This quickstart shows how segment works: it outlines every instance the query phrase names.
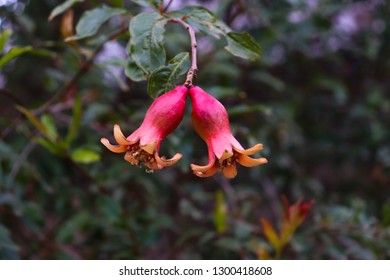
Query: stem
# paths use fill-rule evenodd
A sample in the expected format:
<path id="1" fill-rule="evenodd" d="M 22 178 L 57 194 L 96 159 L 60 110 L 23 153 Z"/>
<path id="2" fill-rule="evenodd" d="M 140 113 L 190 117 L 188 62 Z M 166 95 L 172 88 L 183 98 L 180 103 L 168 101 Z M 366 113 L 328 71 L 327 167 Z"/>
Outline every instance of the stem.
<path id="1" fill-rule="evenodd" d="M 40 107 L 34 110 L 33 111 L 34 115 L 38 115 L 44 113 L 49 109 L 52 104 L 66 96 L 76 85 L 80 78 L 84 76 L 90 69 L 93 64 L 95 59 L 102 50 L 106 41 L 97 47 L 89 58 L 81 67 L 78 71 L 72 78 L 64 87 L 45 103 Z M 128 28 L 127 26 L 123 26 L 116 32 L 115 32 L 109 36 L 107 41 L 113 40 L 124 33 Z"/>
<path id="2" fill-rule="evenodd" d="M 163 10 L 164 13 L 168 10 L 173 1 L 174 0 L 170 0 L 167 4 Z"/>
<path id="3" fill-rule="evenodd" d="M 60 90 L 41 106 L 36 109 L 32 111 L 35 116 L 42 114 L 50 110 L 51 106 L 58 100 L 60 100 L 67 96 L 76 85 L 79 80 L 88 72 L 93 64 L 96 57 L 102 50 L 106 42 L 103 42 L 98 46 L 89 58 L 81 67 L 78 71 L 64 87 Z M 0 139 L 4 138 L 19 124 L 22 119 L 20 113 L 9 126 L 0 133 Z M 120 29 L 109 36 L 108 41 L 116 38 L 124 33 L 128 29 L 127 25 L 120 28 Z M 5 91 L 1 89 L 0 94 L 6 94 L 8 92 L 3 92 Z M 17 100 L 13 101 L 18 104 Z"/>
<path id="4" fill-rule="evenodd" d="M 191 66 L 187 74 L 186 81 L 185 81 L 184 85 L 188 87 L 192 86 L 193 79 L 196 75 L 198 70 L 197 65 L 197 44 L 194 29 L 182 19 L 171 19 L 170 21 L 175 23 L 179 23 L 185 27 L 188 32 L 190 36 L 191 44 Z"/>

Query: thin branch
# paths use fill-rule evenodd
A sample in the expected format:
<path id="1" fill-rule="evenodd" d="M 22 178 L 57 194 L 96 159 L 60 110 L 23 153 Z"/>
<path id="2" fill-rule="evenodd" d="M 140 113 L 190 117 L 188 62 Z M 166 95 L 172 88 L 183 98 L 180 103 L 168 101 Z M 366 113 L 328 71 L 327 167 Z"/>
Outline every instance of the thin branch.
<path id="1" fill-rule="evenodd" d="M 23 102 L 18 98 L 10 91 L 6 89 L 0 89 L 0 94 L 11 100 L 12 102 L 18 105 L 19 105 L 23 106 Z"/>
<path id="2" fill-rule="evenodd" d="M 184 85 L 188 87 L 192 86 L 193 79 L 196 75 L 198 70 L 197 65 L 197 45 L 195 33 L 194 29 L 182 19 L 171 19 L 170 21 L 175 23 L 179 23 L 185 27 L 188 32 L 190 36 L 191 44 L 191 66 L 187 74 L 186 80 Z"/>
<path id="3" fill-rule="evenodd" d="M 37 145 L 35 142 L 31 142 L 31 140 L 24 148 L 19 157 L 14 163 L 8 178 L 13 181 L 16 177 L 19 171 L 23 164 L 27 159 L 29 155 Z"/>
<path id="4" fill-rule="evenodd" d="M 22 117 L 22 113 L 18 112 L 18 115 L 14 118 L 13 119 L 10 125 L 5 128 L 0 134 L 0 139 L 4 139 L 13 129 L 13 127 L 21 121 Z M 18 98 L 13 93 L 6 89 L 0 89 L 0 95 L 2 95 L 9 99 L 16 104 L 22 106 L 24 106 L 23 102 Z"/>
<path id="5" fill-rule="evenodd" d="M 39 115 L 49 111 L 51 106 L 58 100 L 64 98 L 72 89 L 83 75 L 87 73 L 94 62 L 96 56 L 100 53 L 104 46 L 105 42 L 101 43 L 94 51 L 91 56 L 83 65 L 79 70 L 65 86 L 45 103 L 40 107 L 31 111 L 35 115 Z M 21 113 L 9 126 L 0 133 L 0 139 L 4 138 L 19 124 L 22 119 Z M 116 32 L 109 36 L 108 40 L 112 40 L 116 38 L 125 32 L 128 28 L 127 26 L 123 26 Z"/>
<path id="6" fill-rule="evenodd" d="M 163 10 L 163 13 L 165 13 L 169 8 L 173 1 L 174 0 L 170 0 L 167 4 Z"/>
<path id="7" fill-rule="evenodd" d="M 72 89 L 76 84 L 81 77 L 88 72 L 95 59 L 100 52 L 103 48 L 106 41 L 97 47 L 89 58 L 82 66 L 79 70 L 67 84 L 58 92 L 50 99 L 44 104 L 40 107 L 32 111 L 36 115 L 42 114 L 47 111 L 52 104 L 66 96 Z M 128 27 L 124 26 L 116 32 L 109 36 L 108 41 L 112 40 L 116 38 L 126 31 L 127 31 Z"/>

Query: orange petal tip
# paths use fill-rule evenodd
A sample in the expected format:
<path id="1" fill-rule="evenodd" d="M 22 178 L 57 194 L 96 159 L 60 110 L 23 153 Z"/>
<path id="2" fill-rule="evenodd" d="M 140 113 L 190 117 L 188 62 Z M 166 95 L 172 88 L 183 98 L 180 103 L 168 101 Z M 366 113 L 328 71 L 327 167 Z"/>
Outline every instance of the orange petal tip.
<path id="1" fill-rule="evenodd" d="M 112 145 L 109 141 L 109 140 L 105 138 L 101 138 L 100 141 L 106 148 L 115 153 L 121 153 L 126 151 L 127 150 L 127 146 L 117 145 Z"/>

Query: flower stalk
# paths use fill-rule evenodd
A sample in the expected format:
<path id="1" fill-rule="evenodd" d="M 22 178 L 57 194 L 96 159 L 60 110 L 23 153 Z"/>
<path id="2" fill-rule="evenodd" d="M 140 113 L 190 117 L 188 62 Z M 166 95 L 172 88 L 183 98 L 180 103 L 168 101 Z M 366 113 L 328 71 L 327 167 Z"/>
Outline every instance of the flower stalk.
<path id="1" fill-rule="evenodd" d="M 191 48 L 191 65 L 189 70 L 187 74 L 186 80 L 184 84 L 187 88 L 191 87 L 193 83 L 193 79 L 196 75 L 198 70 L 197 63 L 197 43 L 194 29 L 187 23 L 182 19 L 171 19 L 170 21 L 174 23 L 178 23 L 185 27 L 185 28 L 188 32 L 190 36 Z"/>

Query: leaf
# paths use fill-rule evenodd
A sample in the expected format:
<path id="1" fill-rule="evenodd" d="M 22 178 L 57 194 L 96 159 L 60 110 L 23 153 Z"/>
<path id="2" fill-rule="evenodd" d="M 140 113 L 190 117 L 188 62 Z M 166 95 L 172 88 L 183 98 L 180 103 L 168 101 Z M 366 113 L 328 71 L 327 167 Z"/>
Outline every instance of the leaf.
<path id="1" fill-rule="evenodd" d="M 390 203 L 387 203 L 382 206 L 382 224 L 386 227 L 390 226 Z"/>
<path id="2" fill-rule="evenodd" d="M 281 247 L 278 234 L 276 232 L 270 222 L 266 219 L 261 219 L 261 221 L 263 228 L 263 232 L 267 239 L 273 247 L 277 253 L 279 251 Z"/>
<path id="3" fill-rule="evenodd" d="M 202 32 L 218 38 L 222 36 L 227 36 L 225 35 L 232 30 L 222 21 L 218 20 L 217 16 L 207 9 L 203 7 L 195 6 L 188 6 L 178 12 L 185 17 L 188 24 Z"/>
<path id="4" fill-rule="evenodd" d="M 119 15 L 126 13 L 126 10 L 118 8 L 113 8 L 103 5 L 102 7 L 96 8 L 88 11 L 83 14 L 76 27 L 76 35 L 66 38 L 65 41 L 70 41 L 83 39 L 92 36 L 96 34 L 101 26 L 109 19 L 114 16 Z"/>
<path id="5" fill-rule="evenodd" d="M 8 52 L 3 56 L 0 59 L 0 69 L 4 67 L 5 63 L 6 64 L 13 59 L 27 52 L 29 52 L 33 50 L 34 49 L 30 46 L 26 46 L 24 47 L 14 47 Z"/>
<path id="6" fill-rule="evenodd" d="M 4 226 L 1 223 L 0 226 L 0 252 L 3 248 L 8 249 L 13 251 L 17 251 L 18 250 L 18 246 L 13 242 L 10 236 L 9 230 Z"/>
<path id="7" fill-rule="evenodd" d="M 71 142 L 74 138 L 77 132 L 80 125 L 81 117 L 81 111 L 82 107 L 80 95 L 77 95 L 74 101 L 74 104 L 72 116 L 72 122 L 67 134 L 65 141 L 67 147 L 69 147 L 69 146 Z"/>
<path id="8" fill-rule="evenodd" d="M 137 65 L 132 58 L 133 57 L 129 57 L 127 60 L 127 63 L 125 69 L 125 75 L 132 80 L 136 82 L 138 82 L 143 81 L 147 79 L 147 77 L 144 71 L 140 68 Z"/>
<path id="9" fill-rule="evenodd" d="M 55 7 L 50 14 L 48 20 L 50 21 L 60 14 L 61 14 L 66 11 L 70 8 L 75 4 L 78 2 L 81 2 L 85 0 L 68 0 Z"/>
<path id="10" fill-rule="evenodd" d="M 232 54 L 239 57 L 250 60 L 256 60 L 261 57 L 262 51 L 261 47 L 257 44 L 249 34 L 245 32 L 241 33 L 229 32 L 226 37 L 229 44 L 224 48 Z"/>
<path id="11" fill-rule="evenodd" d="M 116 7 L 124 7 L 124 4 L 122 0 L 112 0 L 110 1 L 111 5 L 112 5 Z"/>
<path id="12" fill-rule="evenodd" d="M 99 209 L 99 213 L 104 217 L 104 221 L 109 223 L 113 223 L 117 220 L 121 213 L 121 206 L 119 202 L 112 197 L 110 196 L 100 196 L 97 200 L 97 204 Z"/>
<path id="13" fill-rule="evenodd" d="M 148 84 L 148 93 L 152 98 L 156 98 L 161 94 L 167 92 L 171 90 L 176 86 L 176 82 L 177 78 L 185 73 L 189 69 L 190 65 L 189 54 L 187 53 L 180 53 L 169 61 L 167 66 L 163 66 L 152 73 L 149 79 Z"/>
<path id="14" fill-rule="evenodd" d="M 58 132 L 56 127 L 54 121 L 53 117 L 47 114 L 45 114 L 41 117 L 41 121 L 42 123 L 45 127 L 47 131 L 47 134 L 48 138 L 54 142 L 57 142 L 58 138 Z"/>
<path id="15" fill-rule="evenodd" d="M 215 202 L 214 215 L 214 222 L 216 229 L 217 232 L 221 234 L 225 232 L 226 231 L 227 221 L 227 207 L 223 193 L 221 191 L 217 191 L 216 194 Z"/>
<path id="16" fill-rule="evenodd" d="M 117 84 L 121 90 L 125 92 L 129 90 L 129 86 L 127 84 L 123 79 L 122 72 L 119 72 L 115 69 L 111 67 L 103 67 L 103 68 L 113 79 Z M 123 69 L 124 67 L 120 68 Z"/>
<path id="17" fill-rule="evenodd" d="M 3 31 L 0 35 L 0 55 L 3 51 L 5 46 L 12 34 L 12 30 L 11 29 L 7 29 Z"/>
<path id="18" fill-rule="evenodd" d="M 152 72 L 165 64 L 166 57 L 165 50 L 163 46 L 163 41 L 166 21 L 168 20 L 157 13 L 151 13 L 143 12 L 134 17 L 131 21 L 129 28 L 130 34 L 129 49 L 129 53 L 138 67 L 149 76 Z"/>
<path id="19" fill-rule="evenodd" d="M 162 4 L 163 0 L 130 0 L 133 2 L 144 7 L 153 7 L 151 8 L 159 9 L 160 5 Z"/>
<path id="20" fill-rule="evenodd" d="M 91 223 L 92 218 L 89 212 L 85 210 L 81 210 L 81 211 L 68 218 L 57 230 L 55 239 L 60 242 L 70 242 L 74 237 L 75 239 L 75 233 L 78 233 Z"/>
<path id="21" fill-rule="evenodd" d="M 100 155 L 97 153 L 91 150 L 83 148 L 79 148 L 72 152 L 71 156 L 72 160 L 76 162 L 81 163 L 87 164 L 95 162 L 100 160 Z"/>
<path id="22" fill-rule="evenodd" d="M 254 112 L 260 112 L 266 114 L 270 114 L 271 112 L 270 107 L 260 104 L 250 105 L 243 104 L 236 106 L 229 110 L 229 116 L 233 116 L 242 115 L 248 114 Z"/>
<path id="23" fill-rule="evenodd" d="M 31 49 L 33 50 L 29 51 L 30 54 L 39 56 L 55 58 L 57 54 L 54 52 L 49 50 L 43 49 Z"/>
<path id="24" fill-rule="evenodd" d="M 271 258 L 269 253 L 265 245 L 261 244 L 255 244 L 257 243 L 253 244 L 254 249 L 256 253 L 258 259 L 261 260 L 270 260 Z"/>
<path id="25" fill-rule="evenodd" d="M 62 145 L 60 144 L 55 143 L 48 139 L 41 137 L 36 137 L 31 140 L 39 144 L 45 148 L 54 155 L 63 156 L 65 155 L 66 151 Z"/>
<path id="26" fill-rule="evenodd" d="M 45 125 L 35 116 L 33 114 L 31 111 L 21 106 L 16 106 L 17 110 L 18 110 L 25 115 L 36 128 L 44 135 L 48 137 L 49 136 L 48 131 Z"/>

